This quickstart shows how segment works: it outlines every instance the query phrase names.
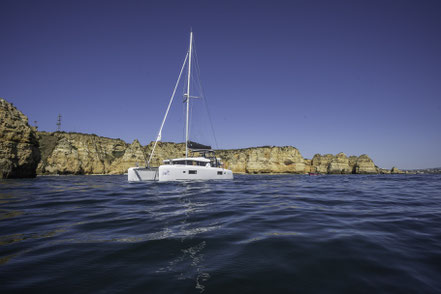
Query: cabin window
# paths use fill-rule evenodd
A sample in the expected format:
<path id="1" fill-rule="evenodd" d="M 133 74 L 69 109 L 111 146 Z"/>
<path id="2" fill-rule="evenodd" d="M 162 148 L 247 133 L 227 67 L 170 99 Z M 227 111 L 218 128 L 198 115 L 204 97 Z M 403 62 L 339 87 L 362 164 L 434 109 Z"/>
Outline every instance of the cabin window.
<path id="1" fill-rule="evenodd" d="M 218 171 L 217 173 L 218 175 L 222 175 L 222 171 Z"/>
<path id="2" fill-rule="evenodd" d="M 197 170 L 189 170 L 189 174 L 197 174 Z"/>

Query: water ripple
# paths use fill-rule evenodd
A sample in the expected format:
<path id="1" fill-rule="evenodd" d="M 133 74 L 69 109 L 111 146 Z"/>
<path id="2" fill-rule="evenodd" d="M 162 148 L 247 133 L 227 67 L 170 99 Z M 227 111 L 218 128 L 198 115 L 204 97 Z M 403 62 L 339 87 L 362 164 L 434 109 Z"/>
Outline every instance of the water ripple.
<path id="1" fill-rule="evenodd" d="M 169 293 L 213 293 L 238 292 L 253 293 L 286 292 L 315 293 L 441 293 L 441 213 L 441 177 L 437 175 L 348 175 L 312 177 L 300 175 L 237 175 L 233 182 L 127 183 L 124 176 L 39 177 L 35 179 L 0 181 L 0 291 L 5 292 L 57 292 L 88 293 L 92 292 Z"/>

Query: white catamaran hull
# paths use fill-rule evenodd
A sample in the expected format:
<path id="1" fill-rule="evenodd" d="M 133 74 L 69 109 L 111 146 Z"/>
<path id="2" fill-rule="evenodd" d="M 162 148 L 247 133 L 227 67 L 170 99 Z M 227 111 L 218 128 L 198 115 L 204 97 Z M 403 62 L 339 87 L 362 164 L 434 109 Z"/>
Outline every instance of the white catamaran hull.
<path id="1" fill-rule="evenodd" d="M 145 168 L 139 167 L 132 167 L 128 169 L 128 181 L 130 182 L 151 181 L 158 180 L 158 168 L 154 169 Z"/>
<path id="2" fill-rule="evenodd" d="M 162 165 L 157 169 L 152 169 L 137 167 L 128 168 L 128 182 L 153 181 L 175 181 L 198 180 L 229 180 L 233 179 L 233 174 L 231 170 L 221 168 L 200 166 L 182 165 Z"/>

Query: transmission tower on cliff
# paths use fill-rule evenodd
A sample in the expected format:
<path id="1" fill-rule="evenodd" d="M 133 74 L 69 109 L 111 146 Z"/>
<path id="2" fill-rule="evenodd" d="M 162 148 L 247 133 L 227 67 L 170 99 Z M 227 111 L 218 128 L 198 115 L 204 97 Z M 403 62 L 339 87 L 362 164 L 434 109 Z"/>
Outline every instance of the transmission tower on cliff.
<path id="1" fill-rule="evenodd" d="M 57 130 L 58 132 L 61 131 L 61 117 L 62 117 L 60 113 L 58 116 L 57 122 L 56 126 L 57 124 Z"/>

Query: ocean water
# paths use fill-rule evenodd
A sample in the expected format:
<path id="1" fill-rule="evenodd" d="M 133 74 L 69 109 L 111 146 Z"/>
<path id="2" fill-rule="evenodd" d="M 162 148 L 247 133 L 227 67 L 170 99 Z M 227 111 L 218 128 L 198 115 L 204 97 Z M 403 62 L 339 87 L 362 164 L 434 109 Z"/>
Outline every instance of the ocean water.
<path id="1" fill-rule="evenodd" d="M 0 293 L 441 293 L 441 175 L 358 175 L 318 176 L 296 175 L 236 175 L 235 180 L 226 182 L 126 183 L 126 176 L 74 176 L 40 177 L 32 180 L 0 180 Z"/>

